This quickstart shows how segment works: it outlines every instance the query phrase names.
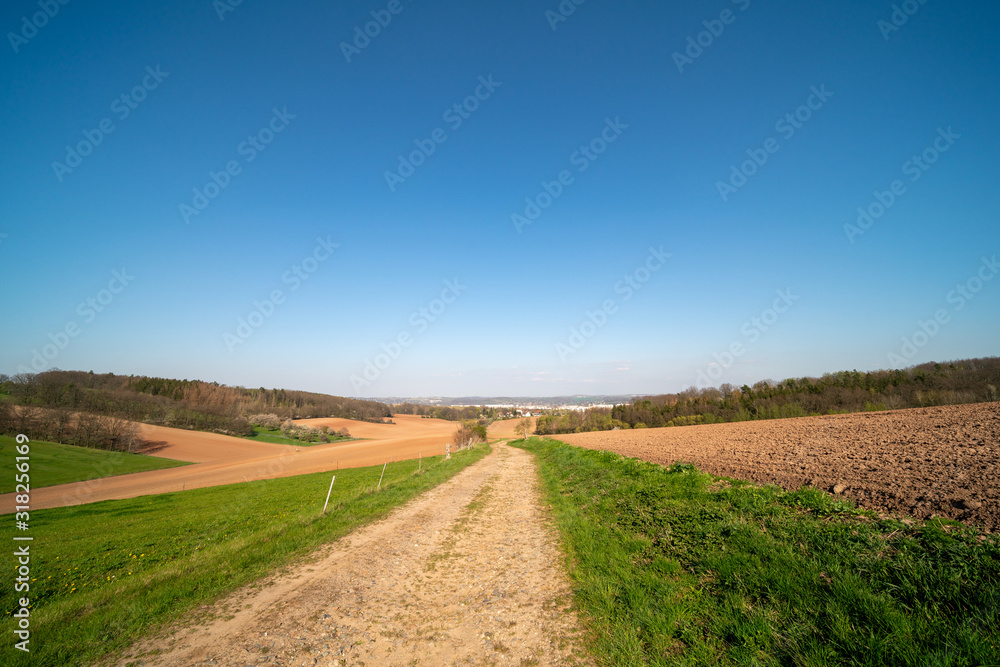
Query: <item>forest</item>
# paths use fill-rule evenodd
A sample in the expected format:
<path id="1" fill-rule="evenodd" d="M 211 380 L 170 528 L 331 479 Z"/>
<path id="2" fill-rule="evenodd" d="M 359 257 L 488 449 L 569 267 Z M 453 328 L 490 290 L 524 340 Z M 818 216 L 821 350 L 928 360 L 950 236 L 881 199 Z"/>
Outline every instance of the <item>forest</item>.
<path id="1" fill-rule="evenodd" d="M 940 363 L 932 362 L 901 370 L 845 371 L 825 374 L 819 378 L 791 378 L 778 382 L 767 380 L 739 387 L 726 383 L 717 388 L 698 389 L 693 387 L 679 393 L 636 398 L 628 404 L 540 416 L 536 425 L 536 432 L 544 435 L 615 429 L 646 428 L 754 420 L 983 402 L 1000 400 L 1000 357 L 989 357 Z"/>
<path id="2" fill-rule="evenodd" d="M 394 404 L 392 410 L 393 414 L 419 415 L 425 417 L 453 421 L 461 421 L 483 419 L 493 420 L 501 418 L 510 409 L 480 406 L 440 406 L 422 405 L 410 403 Z"/>
<path id="3" fill-rule="evenodd" d="M 100 427 L 89 428 L 93 424 L 114 424 L 113 432 L 119 430 L 117 419 L 242 436 L 253 432 L 246 415 L 271 412 L 281 418 L 338 417 L 380 423 L 392 416 L 389 407 L 383 403 L 294 390 L 236 387 L 196 380 L 178 380 L 143 376 L 100 374 L 90 372 L 53 370 L 37 374 L 0 375 L 0 433 L 9 434 L 15 432 L 72 444 L 82 426 L 88 426 L 88 433 L 100 433 Z M 88 435 L 84 440 L 102 442 L 109 439 Z M 82 419 L 70 417 L 78 414 L 88 416 Z"/>
<path id="4" fill-rule="evenodd" d="M 411 403 L 389 406 L 379 402 L 282 389 L 232 387 L 214 382 L 54 370 L 38 374 L 0 375 L 0 434 L 24 433 L 34 438 L 95 447 L 130 450 L 136 445 L 131 421 L 242 436 L 254 433 L 248 415 L 267 412 L 282 420 L 316 417 L 335 417 L 383 423 L 396 414 L 410 414 L 459 422 L 500 418 L 503 408 L 416 405 Z M 1000 400 L 1000 357 L 990 357 L 939 363 L 928 363 L 901 370 L 844 371 L 811 377 L 759 381 L 751 386 L 724 384 L 717 388 L 698 389 L 693 387 L 679 393 L 646 396 L 612 407 L 539 415 L 535 431 L 542 435 L 618 429 L 650 428 L 932 406 Z"/>

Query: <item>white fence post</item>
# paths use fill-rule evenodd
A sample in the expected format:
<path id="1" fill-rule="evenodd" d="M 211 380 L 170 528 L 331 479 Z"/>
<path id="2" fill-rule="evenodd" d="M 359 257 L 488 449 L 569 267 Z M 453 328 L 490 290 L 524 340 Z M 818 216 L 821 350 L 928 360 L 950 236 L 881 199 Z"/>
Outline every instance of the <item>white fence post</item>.
<path id="1" fill-rule="evenodd" d="M 321 516 L 325 515 L 325 511 L 326 511 L 330 496 L 332 492 L 332 488 L 335 480 L 336 475 L 334 475 L 331 480 L 331 482 L 321 515 Z"/>

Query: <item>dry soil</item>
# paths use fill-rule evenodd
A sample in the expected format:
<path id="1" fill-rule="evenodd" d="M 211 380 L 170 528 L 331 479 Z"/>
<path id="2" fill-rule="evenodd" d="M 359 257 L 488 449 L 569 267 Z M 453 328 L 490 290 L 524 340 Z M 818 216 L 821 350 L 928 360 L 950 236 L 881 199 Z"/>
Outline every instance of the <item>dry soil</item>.
<path id="1" fill-rule="evenodd" d="M 570 605 L 571 593 L 556 535 L 541 503 L 534 460 L 529 453 L 501 444 L 489 456 L 379 521 L 321 549 L 310 563 L 301 564 L 200 611 L 156 637 L 133 646 L 119 665 L 430 665 L 591 665 L 581 650 L 581 627 Z"/>
<path id="2" fill-rule="evenodd" d="M 189 466 L 115 476 L 114 471 L 95 468 L 91 481 L 32 489 L 31 509 L 42 509 L 236 483 L 257 479 L 267 479 L 334 470 L 343 467 L 358 467 L 376 465 L 389 461 L 444 454 L 445 447 L 457 427 L 455 422 L 402 415 L 394 418 L 395 424 L 378 424 L 340 419 L 304 420 L 299 422 L 319 426 L 320 422 L 340 428 L 347 427 L 352 436 L 363 440 L 305 446 L 273 444 L 211 433 L 139 424 L 142 438 L 154 444 L 148 451 L 150 455 L 191 462 Z M 14 494 L 0 495 L 0 513 L 14 512 Z"/>
<path id="3" fill-rule="evenodd" d="M 576 434 L 555 437 L 578 446 L 608 450 L 662 464 L 689 462 L 710 473 L 797 489 L 806 483 L 853 498 L 861 505 L 877 511 L 926 518 L 939 515 L 984 527 L 991 531 L 1000 530 L 1000 403 L 973 404 L 791 419 Z"/>

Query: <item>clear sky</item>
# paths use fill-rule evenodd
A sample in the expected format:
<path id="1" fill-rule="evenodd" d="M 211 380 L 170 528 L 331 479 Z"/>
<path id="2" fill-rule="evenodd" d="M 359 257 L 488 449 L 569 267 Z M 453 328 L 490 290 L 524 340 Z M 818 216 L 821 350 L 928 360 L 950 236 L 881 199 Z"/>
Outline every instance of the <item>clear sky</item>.
<path id="1" fill-rule="evenodd" d="M 180 0 L 167 3 L 12 0 L 1 8 L 0 256 L 6 277 L 0 322 L 0 372 L 65 368 L 306 389 L 353 396 L 520 395 L 670 392 L 688 387 L 1000 354 L 1000 187 L 1000 5 L 987 1 L 697 2 L 505 2 Z"/>

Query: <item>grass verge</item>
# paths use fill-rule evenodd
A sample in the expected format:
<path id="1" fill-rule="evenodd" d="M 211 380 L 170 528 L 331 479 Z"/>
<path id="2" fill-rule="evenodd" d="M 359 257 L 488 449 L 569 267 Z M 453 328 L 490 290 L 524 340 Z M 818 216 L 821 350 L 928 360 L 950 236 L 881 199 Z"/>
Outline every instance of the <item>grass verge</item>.
<path id="1" fill-rule="evenodd" d="M 189 465 L 183 461 L 119 452 L 115 452 L 33 440 L 30 444 L 30 479 L 32 488 L 37 488 L 138 472 Z M 0 436 L 0 494 L 12 493 L 15 489 L 15 437 Z"/>
<path id="2" fill-rule="evenodd" d="M 128 646 L 138 638 L 199 605 L 206 604 L 287 564 L 291 558 L 307 555 L 317 547 L 378 518 L 482 458 L 490 449 L 485 446 L 443 457 L 425 457 L 419 473 L 417 461 L 401 461 L 387 466 L 380 492 L 374 493 L 383 466 L 338 470 L 326 517 L 319 517 L 333 473 L 322 473 L 31 512 L 31 580 L 30 655 L 15 649 L 13 614 L 17 597 L 12 585 L 3 586 L 0 665 L 87 665 Z M 12 522 L 6 522 L 0 537 L 11 545 Z M 17 565 L 15 556 L 6 556 L 5 569 Z"/>
<path id="3" fill-rule="evenodd" d="M 510 442 L 537 455 L 545 492 L 566 549 L 578 605 L 591 631 L 596 655 L 604 665 L 873 665 L 1000 665 L 1000 536 L 983 534 L 955 522 L 934 520 L 911 524 L 885 519 L 811 487 L 792 492 L 709 476 L 680 463 L 668 468 L 606 452 L 576 448 L 559 442 L 537 439 Z"/>

